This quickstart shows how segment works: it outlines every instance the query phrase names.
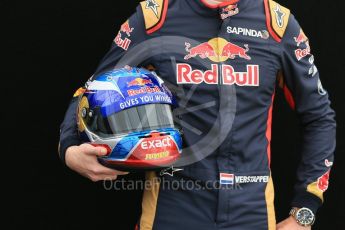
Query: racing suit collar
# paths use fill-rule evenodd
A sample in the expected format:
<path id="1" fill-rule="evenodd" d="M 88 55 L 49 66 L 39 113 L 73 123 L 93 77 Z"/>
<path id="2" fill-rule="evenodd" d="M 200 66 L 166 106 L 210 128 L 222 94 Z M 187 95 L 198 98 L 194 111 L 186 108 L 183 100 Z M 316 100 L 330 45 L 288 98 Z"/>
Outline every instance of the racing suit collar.
<path id="1" fill-rule="evenodd" d="M 221 3 L 220 3 L 217 5 L 213 5 L 208 3 L 207 0 L 198 0 L 196 1 L 202 4 L 202 5 L 207 7 L 208 8 L 212 9 L 216 9 L 230 5 L 232 5 L 237 3 L 241 0 L 231 0 Z"/>
<path id="2" fill-rule="evenodd" d="M 204 0 L 186 0 L 185 2 L 196 12 L 201 15 L 215 17 L 215 16 L 219 17 L 220 12 L 221 8 L 223 8 L 229 5 L 235 4 L 239 2 L 240 0 L 232 0 L 228 2 L 225 2 L 219 5 L 210 5 Z"/>

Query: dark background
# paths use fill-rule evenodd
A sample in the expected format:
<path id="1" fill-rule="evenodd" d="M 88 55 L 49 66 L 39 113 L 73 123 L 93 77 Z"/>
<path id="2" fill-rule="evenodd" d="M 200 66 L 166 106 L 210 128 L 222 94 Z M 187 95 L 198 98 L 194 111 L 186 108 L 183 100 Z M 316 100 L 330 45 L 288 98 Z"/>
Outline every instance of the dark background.
<path id="1" fill-rule="evenodd" d="M 2 153 L 2 181 L 7 185 L 2 187 L 5 192 L 3 209 L 10 216 L 2 219 L 10 222 L 6 229 L 26 229 L 32 227 L 36 229 L 103 229 L 103 228 L 131 230 L 138 217 L 141 196 L 140 192 L 126 191 L 105 191 L 101 183 L 93 183 L 75 174 L 62 165 L 57 156 L 57 148 L 59 127 L 72 94 L 92 74 L 101 58 L 107 51 L 120 26 L 134 10 L 139 1 L 95 0 L 26 1 L 10 0 L 2 0 L 0 4 L 1 16 L 2 57 L 1 80 L 2 92 L 6 92 L 2 102 L 1 118 L 2 130 L 5 137 Z M 341 1 L 330 1 L 322 3 L 314 0 L 279 0 L 279 2 L 291 9 L 309 37 L 324 86 L 329 92 L 333 107 L 337 113 L 338 130 L 336 160 L 331 176 L 330 187 L 325 197 L 327 201 L 320 211 L 314 229 L 326 230 L 330 229 L 339 230 L 344 229 L 345 190 L 344 185 L 345 124 L 344 93 L 344 48 L 342 44 L 344 32 L 344 19 Z M 288 216 L 298 158 L 298 121 L 279 92 L 277 97 L 274 115 L 272 149 L 273 160 L 272 164 L 275 182 L 277 217 L 279 221 Z"/>

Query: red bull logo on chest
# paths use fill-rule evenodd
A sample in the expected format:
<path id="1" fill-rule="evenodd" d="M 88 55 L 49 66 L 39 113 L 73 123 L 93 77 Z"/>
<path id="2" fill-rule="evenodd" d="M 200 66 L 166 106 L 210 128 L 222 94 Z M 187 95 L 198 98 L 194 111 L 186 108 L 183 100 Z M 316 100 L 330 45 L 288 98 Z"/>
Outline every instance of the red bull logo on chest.
<path id="1" fill-rule="evenodd" d="M 212 64 L 211 69 L 205 71 L 197 69 L 193 69 L 192 66 L 186 63 L 180 63 L 176 65 L 177 84 L 200 84 L 204 83 L 209 84 L 235 85 L 240 86 L 259 86 L 259 65 L 247 65 L 246 70 L 242 72 L 234 69 L 233 65 L 217 64 Z M 183 59 L 187 60 L 194 58 L 208 59 L 217 63 L 229 60 L 233 60 L 238 58 L 246 60 L 252 60 L 248 53 L 249 53 L 249 48 L 248 44 L 241 45 L 235 44 L 219 37 L 211 39 L 207 42 L 202 43 L 193 47 L 190 43 L 185 42 L 185 48 L 188 53 Z"/>
<path id="2" fill-rule="evenodd" d="M 223 62 L 229 59 L 233 59 L 240 58 L 247 60 L 251 60 L 251 58 L 248 54 L 249 48 L 248 44 L 244 44 L 243 46 L 235 44 L 226 40 L 222 38 L 214 38 L 206 42 L 202 43 L 193 47 L 190 43 L 185 42 L 185 50 L 189 53 L 183 58 L 187 60 L 198 57 L 202 59 L 206 59 L 207 58 L 214 62 Z"/>
<path id="3" fill-rule="evenodd" d="M 177 65 L 177 84 L 200 84 L 204 83 L 209 84 L 237 85 L 238 86 L 259 86 L 259 65 L 247 65 L 246 71 L 244 72 L 235 71 L 234 67 L 230 65 L 224 65 L 212 64 L 211 70 L 204 71 L 196 69 L 194 71 L 189 64 L 181 63 Z"/>

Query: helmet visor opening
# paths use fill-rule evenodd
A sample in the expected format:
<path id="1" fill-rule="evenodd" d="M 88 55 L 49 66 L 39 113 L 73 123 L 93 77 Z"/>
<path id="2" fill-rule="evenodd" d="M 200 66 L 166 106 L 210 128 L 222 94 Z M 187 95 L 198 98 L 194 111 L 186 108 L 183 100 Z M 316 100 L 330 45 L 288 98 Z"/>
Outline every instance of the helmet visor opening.
<path id="1" fill-rule="evenodd" d="M 132 132 L 136 132 L 152 130 L 164 128 L 175 128 L 174 124 L 171 107 L 169 104 L 149 104 L 140 106 L 133 107 L 111 115 L 107 117 L 103 117 L 100 112 L 94 112 L 94 116 L 92 119 L 88 119 L 87 125 L 90 131 L 102 137 L 110 137 L 116 135 L 127 134 Z"/>

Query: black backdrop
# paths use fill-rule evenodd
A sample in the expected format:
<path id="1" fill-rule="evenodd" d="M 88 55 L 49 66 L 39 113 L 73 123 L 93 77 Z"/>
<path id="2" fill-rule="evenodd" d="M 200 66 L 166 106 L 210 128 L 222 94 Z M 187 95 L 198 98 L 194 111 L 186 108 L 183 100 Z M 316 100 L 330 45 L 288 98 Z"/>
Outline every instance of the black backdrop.
<path id="1" fill-rule="evenodd" d="M 138 1 L 123 1 L 109 0 L 95 1 L 87 0 L 33 1 L 4 0 L 0 1 L 2 41 L 2 92 L 6 92 L 2 102 L 1 124 L 6 138 L 2 151 L 3 180 L 7 184 L 3 187 L 6 192 L 4 209 L 10 216 L 4 219 L 10 223 L 5 229 L 20 229 L 31 227 L 38 229 L 89 229 L 93 228 L 132 229 L 139 212 L 141 193 L 133 191 L 105 191 L 101 183 L 92 183 L 62 166 L 57 156 L 57 149 L 59 126 L 72 94 L 94 71 L 99 61 L 108 49 L 119 27 L 134 10 Z M 330 188 L 326 195 L 326 203 L 319 212 L 315 229 L 344 229 L 342 222 L 345 218 L 343 210 L 345 206 L 344 169 L 345 140 L 344 77 L 344 49 L 341 42 L 344 35 L 344 22 L 341 1 L 331 1 L 323 3 L 313 0 L 278 1 L 291 9 L 309 37 L 324 86 L 328 90 L 337 114 L 338 128 L 338 144 L 336 152 L 336 161 L 332 174 Z M 272 162 L 276 191 L 276 204 L 278 221 L 285 218 L 288 212 L 298 159 L 298 130 L 296 118 L 283 99 L 282 94 L 278 92 L 273 121 Z"/>

